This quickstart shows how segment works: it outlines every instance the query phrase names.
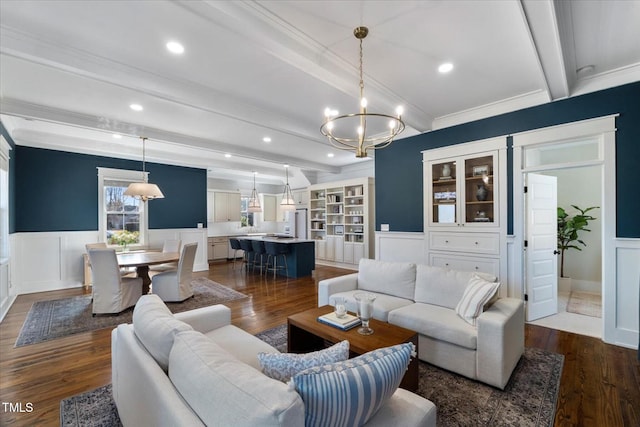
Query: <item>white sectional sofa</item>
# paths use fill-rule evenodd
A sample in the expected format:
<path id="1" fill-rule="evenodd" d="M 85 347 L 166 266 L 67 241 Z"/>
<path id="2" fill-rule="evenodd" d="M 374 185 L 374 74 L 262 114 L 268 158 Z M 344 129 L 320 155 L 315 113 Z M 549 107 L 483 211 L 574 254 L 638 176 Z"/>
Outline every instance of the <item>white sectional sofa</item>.
<path id="1" fill-rule="evenodd" d="M 223 305 L 210 306 L 173 315 L 156 295 L 145 295 L 136 303 L 132 324 L 122 324 L 112 331 L 112 373 L 113 395 L 123 426 L 188 426 L 219 425 L 239 427 L 244 426 L 305 426 L 305 405 L 299 394 L 289 385 L 264 375 L 261 371 L 257 356 L 259 352 L 278 353 L 276 349 L 250 334 L 230 324 L 230 309 Z M 432 402 L 403 389 L 397 389 L 368 422 L 366 426 L 436 426 L 436 409 Z"/>
<path id="2" fill-rule="evenodd" d="M 373 318 L 419 332 L 418 356 L 422 360 L 443 368 L 499 388 L 504 389 L 515 367 L 524 351 L 524 304 L 520 299 L 494 297 L 475 320 L 475 325 L 470 324 L 456 313 L 456 306 L 461 299 L 471 277 L 476 274 L 486 280 L 495 282 L 497 278 L 484 274 L 456 271 L 432 266 L 397 262 L 393 263 L 366 259 L 361 259 L 357 273 L 320 281 L 318 291 L 318 305 L 335 305 L 336 297 L 344 298 L 348 310 L 356 312 L 356 302 L 353 296 L 357 291 L 368 291 L 377 295 L 374 305 Z"/>

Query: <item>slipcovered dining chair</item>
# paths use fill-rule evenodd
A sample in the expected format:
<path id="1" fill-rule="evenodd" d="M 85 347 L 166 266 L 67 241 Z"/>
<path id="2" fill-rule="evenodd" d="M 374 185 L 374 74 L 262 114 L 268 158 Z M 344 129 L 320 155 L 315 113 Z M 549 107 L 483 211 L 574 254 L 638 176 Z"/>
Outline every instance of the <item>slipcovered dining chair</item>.
<path id="1" fill-rule="evenodd" d="M 108 248 L 107 244 L 104 242 L 96 242 L 94 243 L 89 243 L 85 244 L 85 249 L 86 247 L 87 254 L 90 249 L 104 249 Z M 119 267 L 119 269 L 120 275 L 125 276 L 129 274 L 135 273 L 135 268 L 127 267 Z M 93 284 L 93 279 L 92 282 Z"/>
<path id="2" fill-rule="evenodd" d="M 125 277 L 121 276 L 115 251 L 114 249 L 102 248 L 92 248 L 88 250 L 91 267 L 93 280 L 92 293 L 93 300 L 92 311 L 92 315 L 101 314 L 116 314 L 136 304 L 142 293 L 142 279 Z"/>
<path id="3" fill-rule="evenodd" d="M 156 274 L 152 278 L 152 293 L 157 294 L 164 302 L 182 302 L 193 295 L 193 290 L 191 286 L 191 282 L 194 262 L 197 248 L 197 243 L 191 243 L 183 246 L 177 270 L 169 271 Z"/>
<path id="4" fill-rule="evenodd" d="M 163 244 L 162 253 L 176 253 L 180 252 L 181 240 L 165 240 Z M 177 262 L 171 262 L 157 265 L 153 265 L 149 266 L 149 270 L 155 272 L 162 272 L 166 271 L 175 270 L 179 267 Z"/>

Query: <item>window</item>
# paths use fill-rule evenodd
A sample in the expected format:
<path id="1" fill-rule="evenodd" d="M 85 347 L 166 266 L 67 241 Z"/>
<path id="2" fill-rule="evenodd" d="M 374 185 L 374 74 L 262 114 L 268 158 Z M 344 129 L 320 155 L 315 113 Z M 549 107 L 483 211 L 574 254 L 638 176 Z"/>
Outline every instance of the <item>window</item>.
<path id="1" fill-rule="evenodd" d="M 140 228 L 141 206 L 143 202 L 130 196 L 125 196 L 124 194 L 130 182 L 105 179 L 104 184 L 104 202 L 106 217 L 106 240 L 108 244 L 140 244 Z"/>
<path id="2" fill-rule="evenodd" d="M 131 182 L 140 182 L 143 174 L 139 171 L 134 171 L 103 168 L 98 168 L 99 224 L 100 240 L 110 245 L 125 245 L 129 246 L 144 245 L 147 240 L 147 215 L 145 203 L 132 197 L 123 195 Z"/>
<path id="3" fill-rule="evenodd" d="M 249 201 L 250 197 L 243 196 L 241 199 L 241 226 L 245 227 L 254 226 L 254 212 L 248 212 Z"/>

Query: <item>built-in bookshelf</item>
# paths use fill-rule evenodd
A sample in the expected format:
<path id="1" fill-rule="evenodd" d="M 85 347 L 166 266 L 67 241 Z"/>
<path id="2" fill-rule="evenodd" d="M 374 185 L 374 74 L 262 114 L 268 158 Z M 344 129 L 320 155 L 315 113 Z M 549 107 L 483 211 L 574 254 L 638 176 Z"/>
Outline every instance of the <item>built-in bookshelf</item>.
<path id="1" fill-rule="evenodd" d="M 369 258 L 373 257 L 373 233 L 375 225 L 373 218 L 373 197 L 374 193 L 373 178 L 363 178 L 353 180 L 314 185 L 309 188 L 309 225 L 310 235 L 316 242 L 316 259 L 338 263 L 357 264 L 362 257 Z"/>

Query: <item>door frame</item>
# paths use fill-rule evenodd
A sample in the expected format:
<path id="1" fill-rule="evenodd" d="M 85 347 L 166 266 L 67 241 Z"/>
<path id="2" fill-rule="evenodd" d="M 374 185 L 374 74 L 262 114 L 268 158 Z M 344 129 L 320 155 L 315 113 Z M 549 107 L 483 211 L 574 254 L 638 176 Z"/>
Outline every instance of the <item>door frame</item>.
<path id="1" fill-rule="evenodd" d="M 602 190 L 601 214 L 602 220 L 602 287 L 603 309 L 602 315 L 603 327 L 603 340 L 608 343 L 615 337 L 615 304 L 616 272 L 615 268 L 616 206 L 615 119 L 619 114 L 607 116 L 538 129 L 511 135 L 513 146 L 513 235 L 514 255 L 513 264 L 514 272 L 513 276 L 517 282 L 514 287 L 514 297 L 524 299 L 526 288 L 524 272 L 524 253 L 525 226 L 524 213 L 525 206 L 524 189 L 525 173 L 562 169 L 563 165 L 556 165 L 526 168 L 523 162 L 524 149 L 542 145 L 562 144 L 579 138 L 594 137 L 598 139 L 600 150 L 598 160 L 566 164 L 567 168 L 598 165 L 601 167 Z"/>

